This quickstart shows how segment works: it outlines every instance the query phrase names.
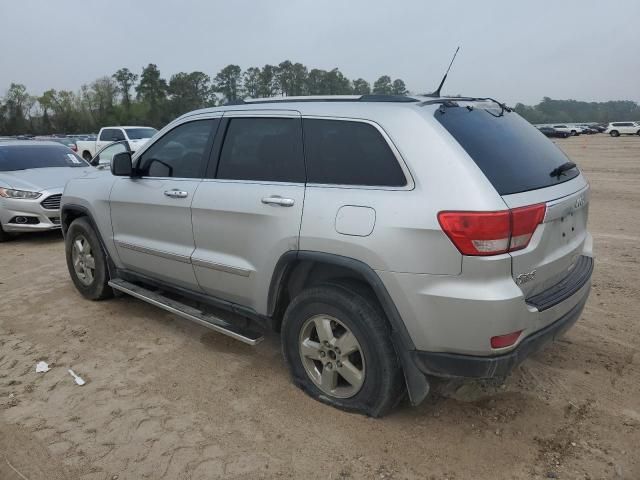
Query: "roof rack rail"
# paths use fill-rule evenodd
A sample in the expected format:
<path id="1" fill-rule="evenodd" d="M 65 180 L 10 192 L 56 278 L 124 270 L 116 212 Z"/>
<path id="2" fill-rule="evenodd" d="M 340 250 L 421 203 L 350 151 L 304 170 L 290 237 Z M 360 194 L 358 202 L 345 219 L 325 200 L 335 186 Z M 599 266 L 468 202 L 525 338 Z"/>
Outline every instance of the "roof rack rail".
<path id="1" fill-rule="evenodd" d="M 420 99 L 408 96 L 400 95 L 383 95 L 369 94 L 367 95 L 339 95 L 305 96 L 273 97 L 239 100 L 228 102 L 224 106 L 244 105 L 274 103 L 311 102 L 391 102 L 402 103 L 419 102 Z"/>
<path id="2" fill-rule="evenodd" d="M 359 101 L 366 102 L 398 102 L 403 103 L 418 102 L 419 100 L 413 97 L 404 95 L 382 95 L 370 94 L 368 95 L 362 95 Z"/>

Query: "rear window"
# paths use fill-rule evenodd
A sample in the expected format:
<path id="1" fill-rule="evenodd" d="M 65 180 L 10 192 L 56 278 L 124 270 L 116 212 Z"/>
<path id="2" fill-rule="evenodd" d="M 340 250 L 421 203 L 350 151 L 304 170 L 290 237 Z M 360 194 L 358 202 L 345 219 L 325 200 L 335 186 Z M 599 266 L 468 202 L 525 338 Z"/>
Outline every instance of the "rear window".
<path id="1" fill-rule="evenodd" d="M 500 110 L 456 106 L 439 108 L 434 114 L 436 118 L 458 142 L 475 162 L 501 196 L 553 186 L 576 177 L 579 173 L 577 169 L 572 169 L 559 177 L 551 176 L 551 172 L 559 166 L 569 161 L 565 154 L 540 132 L 516 113 L 504 111 L 501 115 Z"/>
<path id="2" fill-rule="evenodd" d="M 125 130 L 130 140 L 147 139 L 152 137 L 158 131 L 152 128 L 126 128 Z"/>
<path id="3" fill-rule="evenodd" d="M 11 171 L 40 168 L 63 167 L 85 167 L 89 165 L 86 162 L 75 154 L 68 148 L 62 145 L 25 145 L 21 146 L 0 146 L 0 171 Z"/>

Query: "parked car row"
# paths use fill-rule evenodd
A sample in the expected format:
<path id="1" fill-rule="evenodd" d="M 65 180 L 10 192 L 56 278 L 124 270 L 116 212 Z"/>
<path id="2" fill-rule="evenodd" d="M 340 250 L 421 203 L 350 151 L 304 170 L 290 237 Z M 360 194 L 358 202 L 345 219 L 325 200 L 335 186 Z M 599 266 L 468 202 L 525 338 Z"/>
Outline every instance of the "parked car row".
<path id="1" fill-rule="evenodd" d="M 607 133 L 613 137 L 618 137 L 621 135 L 640 135 L 640 122 L 612 122 L 614 123 L 609 123 L 605 131 Z"/>
<path id="2" fill-rule="evenodd" d="M 570 136 L 577 136 L 583 134 L 607 133 L 613 137 L 617 137 L 621 135 L 640 135 L 640 122 L 613 122 L 606 125 L 592 124 L 563 124 L 541 125 L 536 126 L 540 131 L 548 137 L 566 138 Z"/>

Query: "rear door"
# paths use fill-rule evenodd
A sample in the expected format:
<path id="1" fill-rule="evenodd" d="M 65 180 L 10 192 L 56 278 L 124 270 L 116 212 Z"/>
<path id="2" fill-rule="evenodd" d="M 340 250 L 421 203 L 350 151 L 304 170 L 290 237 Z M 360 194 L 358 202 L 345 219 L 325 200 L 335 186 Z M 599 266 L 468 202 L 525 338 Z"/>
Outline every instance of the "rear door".
<path id="1" fill-rule="evenodd" d="M 219 119 L 206 118 L 186 121 L 176 126 L 157 140 L 134 161 L 138 176 L 130 178 L 121 177 L 114 184 L 110 198 L 112 223 L 115 243 L 119 258 L 127 269 L 194 290 L 200 290 L 191 263 L 191 256 L 195 248 L 191 218 L 191 203 L 204 174 L 208 158 Z"/>
<path id="2" fill-rule="evenodd" d="M 305 172 L 302 145 L 301 117 L 299 113 L 290 111 L 248 112 L 225 112 L 214 147 L 214 159 L 210 163 L 207 176 L 198 189 L 192 205 L 193 229 L 195 244 L 192 261 L 198 282 L 205 293 L 266 313 L 267 297 L 272 274 L 281 255 L 289 251 L 298 249 L 299 235 L 305 192 Z"/>

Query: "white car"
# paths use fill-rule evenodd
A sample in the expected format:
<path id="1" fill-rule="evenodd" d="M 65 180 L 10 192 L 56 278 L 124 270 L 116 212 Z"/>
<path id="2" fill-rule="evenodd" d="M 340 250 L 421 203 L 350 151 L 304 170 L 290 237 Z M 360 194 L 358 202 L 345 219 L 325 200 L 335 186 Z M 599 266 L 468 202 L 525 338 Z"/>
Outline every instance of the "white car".
<path id="1" fill-rule="evenodd" d="M 141 126 L 117 126 L 113 127 L 103 127 L 100 131 L 96 141 L 80 141 L 76 142 L 78 154 L 87 161 L 91 160 L 98 150 L 114 142 L 125 140 L 129 143 L 132 152 L 134 152 L 148 141 L 158 131 L 154 128 Z"/>
<path id="2" fill-rule="evenodd" d="M 623 134 L 640 135 L 640 124 L 633 122 L 613 122 L 609 123 L 605 132 L 609 134 L 613 137 L 617 137 Z"/>
<path id="3" fill-rule="evenodd" d="M 561 125 L 552 125 L 553 128 L 559 131 L 566 132 L 574 136 L 580 135 L 583 131 L 583 129 L 575 126 L 572 126 L 564 124 L 559 124 Z"/>

